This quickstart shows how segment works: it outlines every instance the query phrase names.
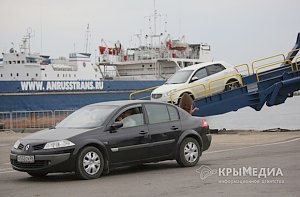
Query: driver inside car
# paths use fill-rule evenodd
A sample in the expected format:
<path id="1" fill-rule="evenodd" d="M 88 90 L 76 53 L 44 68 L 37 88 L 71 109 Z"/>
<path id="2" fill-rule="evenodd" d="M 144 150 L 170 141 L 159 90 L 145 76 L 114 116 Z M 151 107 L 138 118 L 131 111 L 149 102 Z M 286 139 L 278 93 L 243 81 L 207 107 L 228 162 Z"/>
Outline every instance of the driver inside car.
<path id="1" fill-rule="evenodd" d="M 136 122 L 135 121 L 132 117 L 134 115 L 131 109 L 129 109 L 127 110 L 117 117 L 116 121 L 122 122 L 123 123 L 123 127 L 131 127 L 136 126 Z"/>

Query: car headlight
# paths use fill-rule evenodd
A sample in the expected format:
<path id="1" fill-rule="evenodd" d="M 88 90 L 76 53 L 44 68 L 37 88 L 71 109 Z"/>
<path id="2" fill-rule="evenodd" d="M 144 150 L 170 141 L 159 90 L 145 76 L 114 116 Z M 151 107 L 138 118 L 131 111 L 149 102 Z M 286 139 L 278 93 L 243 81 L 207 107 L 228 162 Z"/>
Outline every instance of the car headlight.
<path id="1" fill-rule="evenodd" d="M 17 140 L 14 145 L 13 144 L 14 149 L 18 149 L 18 147 L 20 144 L 20 140 Z"/>
<path id="2" fill-rule="evenodd" d="M 51 149 L 62 148 L 76 145 L 74 143 L 68 140 L 61 140 L 59 141 L 55 141 L 46 143 L 46 144 L 43 149 Z"/>

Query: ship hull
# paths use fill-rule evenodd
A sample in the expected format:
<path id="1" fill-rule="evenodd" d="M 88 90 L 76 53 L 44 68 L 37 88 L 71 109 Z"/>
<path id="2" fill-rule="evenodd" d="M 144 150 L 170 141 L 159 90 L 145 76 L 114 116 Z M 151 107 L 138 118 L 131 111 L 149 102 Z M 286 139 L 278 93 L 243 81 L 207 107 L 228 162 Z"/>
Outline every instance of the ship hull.
<path id="1" fill-rule="evenodd" d="M 46 86 L 50 84 L 50 81 L 35 81 L 27 84 L 29 84 L 26 90 L 24 88 L 24 81 L 10 81 L 0 82 L 0 112 L 23 111 L 57 110 L 62 110 L 77 109 L 85 105 L 93 103 L 116 100 L 124 100 L 129 99 L 130 94 L 135 91 L 155 86 L 163 85 L 164 81 L 152 80 L 154 81 L 121 81 L 105 80 L 100 82 L 98 81 L 79 81 L 80 85 L 78 85 L 78 89 L 74 90 L 74 88 L 67 88 L 66 84 L 61 84 L 60 88 L 56 88 L 55 90 L 51 90 Z M 146 93 L 141 93 L 134 98 L 143 98 Z M 38 84 L 39 91 L 37 90 L 34 84 Z M 71 81 L 67 84 L 75 83 Z M 83 89 L 87 87 L 90 89 Z M 99 89 L 96 89 L 96 85 Z M 78 84 L 77 80 L 76 84 Z"/>

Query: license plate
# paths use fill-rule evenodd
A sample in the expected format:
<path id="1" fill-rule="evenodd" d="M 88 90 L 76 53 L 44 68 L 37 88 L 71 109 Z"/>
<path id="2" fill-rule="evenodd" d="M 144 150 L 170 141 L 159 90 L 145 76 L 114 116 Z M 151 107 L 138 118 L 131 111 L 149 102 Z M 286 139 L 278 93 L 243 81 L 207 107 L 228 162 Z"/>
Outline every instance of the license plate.
<path id="1" fill-rule="evenodd" d="M 17 161 L 21 163 L 34 163 L 35 161 L 34 156 L 32 155 L 18 155 L 17 157 Z"/>

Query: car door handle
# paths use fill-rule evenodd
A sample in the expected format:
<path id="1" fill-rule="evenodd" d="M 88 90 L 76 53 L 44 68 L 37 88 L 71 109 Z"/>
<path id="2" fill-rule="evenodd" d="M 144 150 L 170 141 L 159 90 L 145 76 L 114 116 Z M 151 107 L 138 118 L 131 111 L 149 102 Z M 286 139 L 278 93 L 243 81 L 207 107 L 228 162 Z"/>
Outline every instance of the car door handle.
<path id="1" fill-rule="evenodd" d="M 178 130 L 178 127 L 174 126 L 173 127 L 172 125 L 171 130 Z"/>
<path id="2" fill-rule="evenodd" d="M 148 131 L 141 131 L 138 133 L 144 135 L 148 133 Z"/>

